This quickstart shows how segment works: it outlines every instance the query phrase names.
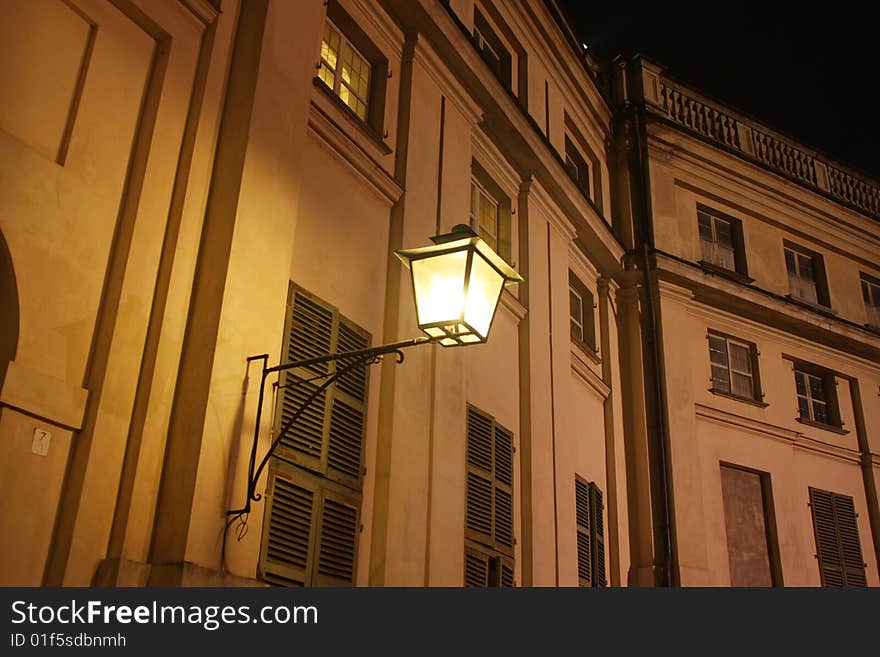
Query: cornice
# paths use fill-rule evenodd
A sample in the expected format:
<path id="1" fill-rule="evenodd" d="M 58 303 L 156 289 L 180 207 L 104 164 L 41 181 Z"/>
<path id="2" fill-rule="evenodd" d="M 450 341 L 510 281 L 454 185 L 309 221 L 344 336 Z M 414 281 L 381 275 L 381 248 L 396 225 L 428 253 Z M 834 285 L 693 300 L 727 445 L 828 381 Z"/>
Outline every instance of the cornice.
<path id="1" fill-rule="evenodd" d="M 696 416 L 726 426 L 744 430 L 791 445 L 798 449 L 827 456 L 858 465 L 861 461 L 861 454 L 856 450 L 838 446 L 813 439 L 799 432 L 772 424 L 737 415 L 698 403 L 694 403 Z"/>
<path id="2" fill-rule="evenodd" d="M 580 353 L 580 349 L 572 344 L 571 351 L 571 369 L 575 374 L 604 400 L 610 395 L 611 389 L 589 366 L 585 360 L 585 356 Z"/>
<path id="3" fill-rule="evenodd" d="M 309 113 L 308 126 L 311 133 L 332 150 L 334 154 L 365 180 L 366 180 L 381 199 L 390 205 L 396 202 L 403 193 L 403 189 L 391 175 L 380 165 L 329 116 L 319 106 L 312 102 Z"/>

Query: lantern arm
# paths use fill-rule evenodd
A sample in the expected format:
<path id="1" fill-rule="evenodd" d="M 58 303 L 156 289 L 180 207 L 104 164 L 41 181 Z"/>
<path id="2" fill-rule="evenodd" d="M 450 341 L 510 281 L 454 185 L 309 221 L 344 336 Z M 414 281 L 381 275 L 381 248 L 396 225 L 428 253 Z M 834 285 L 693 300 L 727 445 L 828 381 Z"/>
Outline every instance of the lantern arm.
<path id="1" fill-rule="evenodd" d="M 239 518 L 246 525 L 246 517 L 251 509 L 251 503 L 261 501 L 262 495 L 255 490 L 259 479 L 275 450 L 299 418 L 324 391 L 337 380 L 352 371 L 381 362 L 384 355 L 395 354 L 397 365 L 404 361 L 403 349 L 419 345 L 437 342 L 437 339 L 423 336 L 403 341 L 357 350 L 326 355 L 267 367 L 268 354 L 247 357 L 247 362 L 261 360 L 263 364 L 254 433 L 249 462 L 248 471 L 247 497 L 243 507 L 227 511 L 230 522 L 226 525 Z M 316 376 L 308 380 L 325 379 L 295 411 L 282 427 L 258 465 L 256 462 L 260 431 L 260 424 L 266 381 L 269 375 L 288 370 L 333 362 L 338 360 L 343 364 L 333 372 Z"/>

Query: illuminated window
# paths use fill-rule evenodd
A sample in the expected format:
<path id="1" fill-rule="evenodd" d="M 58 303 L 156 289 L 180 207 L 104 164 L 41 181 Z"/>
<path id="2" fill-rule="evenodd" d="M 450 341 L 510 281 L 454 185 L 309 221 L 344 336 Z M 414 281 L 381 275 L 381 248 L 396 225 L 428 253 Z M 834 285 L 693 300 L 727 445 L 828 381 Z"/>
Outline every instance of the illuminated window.
<path id="1" fill-rule="evenodd" d="M 725 335 L 710 331 L 708 336 L 712 384 L 712 391 L 733 395 L 744 399 L 757 400 L 761 398 L 757 377 L 757 350 L 754 344 L 739 340 Z"/>
<path id="2" fill-rule="evenodd" d="M 867 313 L 867 324 L 874 328 L 880 329 L 880 281 L 869 276 L 863 273 L 861 276 L 861 286 L 863 299 Z"/>
<path id="3" fill-rule="evenodd" d="M 325 26 L 321 49 L 321 61 L 318 74 L 319 79 L 330 89 L 363 121 L 367 120 L 372 68 L 369 62 L 328 19 Z"/>
<path id="4" fill-rule="evenodd" d="M 499 203 L 478 183 L 472 180 L 471 189 L 471 205 L 470 224 L 477 234 L 499 254 Z"/>

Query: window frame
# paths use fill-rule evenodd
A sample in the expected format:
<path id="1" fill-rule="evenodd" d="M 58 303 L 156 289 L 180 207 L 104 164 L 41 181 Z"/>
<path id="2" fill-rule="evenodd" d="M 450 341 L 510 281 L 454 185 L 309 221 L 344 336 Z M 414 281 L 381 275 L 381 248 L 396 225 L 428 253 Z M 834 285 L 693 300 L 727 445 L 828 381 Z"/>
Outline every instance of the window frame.
<path id="1" fill-rule="evenodd" d="M 362 121 L 366 123 L 369 113 L 370 99 L 373 82 L 373 66 L 369 59 L 354 45 L 341 29 L 340 30 L 329 17 L 325 19 L 325 29 L 328 27 L 334 31 L 339 38 L 339 43 L 335 69 L 331 69 L 329 63 L 324 59 L 323 52 L 325 42 L 322 38 L 322 46 L 319 66 L 318 79 L 331 90 L 333 94 L 337 97 Z M 343 73 L 344 59 L 347 49 L 352 51 L 357 58 L 367 67 L 368 76 L 366 93 L 363 97 L 348 83 L 344 80 Z M 362 116 L 342 98 L 342 90 L 343 85 L 364 106 L 364 115 Z M 332 88 L 321 74 L 322 70 L 332 71 L 334 82 Z"/>
<path id="2" fill-rule="evenodd" d="M 334 88 L 330 87 L 321 77 L 323 59 L 319 48 L 316 65 L 317 71 L 313 79 L 315 88 L 319 89 L 377 144 L 382 151 L 387 154 L 391 151 L 384 141 L 386 134 L 384 129 L 387 82 L 389 71 L 388 59 L 385 53 L 375 45 L 371 38 L 340 4 L 338 0 L 326 0 L 327 11 L 322 28 L 321 46 L 323 46 L 323 29 L 329 23 L 340 36 L 340 51 L 337 57 L 337 68 L 334 72 Z M 365 118 L 361 118 L 336 92 L 341 77 L 342 43 L 343 39 L 370 67 L 370 81 L 367 94 Z"/>
<path id="3" fill-rule="evenodd" d="M 830 296 L 823 256 L 817 252 L 792 242 L 786 239 L 783 243 L 783 253 L 789 289 L 788 298 L 811 307 L 826 310 L 831 310 Z M 815 288 L 816 302 L 795 293 L 792 284 L 792 277 L 804 280 L 810 280 L 801 275 L 801 265 L 798 256 L 807 258 L 811 261 L 812 275 L 812 282 Z M 788 252 L 793 253 L 796 272 L 791 272 L 788 263 Z"/>
<path id="4" fill-rule="evenodd" d="M 826 368 L 802 360 L 791 358 L 795 387 L 796 414 L 795 420 L 800 423 L 840 434 L 849 434 L 848 430 L 844 429 L 837 392 L 837 374 Z M 805 378 L 806 395 L 802 395 L 797 391 L 798 373 L 820 380 L 825 399 L 820 401 L 825 404 L 828 417 L 828 423 L 815 419 L 815 414 L 812 404 L 813 400 L 808 378 Z M 809 417 L 803 417 L 798 399 L 804 397 L 809 405 Z"/>
<path id="5" fill-rule="evenodd" d="M 700 246 L 700 257 L 699 264 L 705 268 L 747 284 L 754 281 L 748 274 L 748 265 L 742 221 L 737 218 L 701 203 L 696 203 L 697 219 L 697 235 Z M 709 216 L 712 235 L 716 236 L 716 221 L 726 222 L 730 227 L 731 247 L 733 254 L 734 265 L 732 269 L 724 266 L 707 258 L 707 255 L 703 249 L 704 241 L 700 228 L 700 214 Z M 716 244 L 718 239 L 711 242 Z"/>
<path id="6" fill-rule="evenodd" d="M 504 190 L 493 178 L 475 157 L 471 163 L 471 197 L 467 224 L 480 236 L 479 218 L 475 213 L 473 191 L 474 187 L 496 206 L 496 224 L 495 245 L 489 244 L 498 255 L 512 266 L 516 266 L 513 258 L 514 240 L 514 225 L 511 199 Z"/>
<path id="7" fill-rule="evenodd" d="M 498 35 L 495 29 L 475 3 L 473 20 L 472 41 L 481 58 L 493 74 L 505 88 L 512 92 L 513 77 L 512 70 L 513 55 Z M 487 59 L 486 52 L 484 46 L 488 46 L 489 50 L 497 62 L 497 67 Z"/>
<path id="8" fill-rule="evenodd" d="M 470 227 L 497 253 L 499 254 L 501 221 L 500 204 L 490 192 L 472 175 L 471 180 Z M 494 209 L 494 218 L 495 230 L 494 234 L 483 226 L 482 222 L 482 218 L 479 212 L 480 206 L 480 196 L 484 197 Z M 484 237 L 483 232 L 487 233 L 492 240 L 492 243 Z"/>
<path id="9" fill-rule="evenodd" d="M 595 298 L 593 294 L 573 270 L 569 269 L 569 302 L 570 336 L 573 343 L 594 357 L 598 354 L 598 344 L 595 321 Z M 571 302 L 571 294 L 576 294 L 580 302 L 581 309 L 579 321 L 580 335 L 575 335 L 573 324 L 575 320 Z"/>
<path id="10" fill-rule="evenodd" d="M 764 519 L 766 545 L 768 554 L 772 587 L 784 587 L 784 581 L 774 501 L 771 474 L 767 472 L 725 461 L 719 461 L 719 473 L 725 468 L 736 470 L 759 476 L 762 496 L 762 508 Z M 725 515 L 726 524 L 726 511 L 724 504 L 723 482 L 721 482 L 722 511 Z"/>
<path id="11" fill-rule="evenodd" d="M 592 191 L 591 187 L 592 173 L 591 167 L 573 139 L 566 133 L 565 140 L 565 160 L 566 168 L 570 176 L 576 185 L 587 198 L 592 198 Z"/>
<path id="12" fill-rule="evenodd" d="M 759 359 L 760 353 L 756 343 L 748 341 L 733 335 L 709 328 L 706 337 L 709 350 L 710 382 L 709 392 L 718 395 L 758 405 L 765 408 L 769 405 L 763 401 L 764 397 L 759 370 Z M 732 374 L 746 374 L 738 370 L 734 370 L 731 355 L 731 343 L 737 346 L 748 350 L 751 370 L 749 374 L 752 384 L 752 396 L 744 396 L 733 391 Z M 712 362 L 712 338 L 724 340 L 727 363 L 726 368 L 728 379 L 728 390 L 716 387 L 713 366 L 723 367 L 723 364 Z"/>
<path id="13" fill-rule="evenodd" d="M 864 272 L 860 272 L 860 285 L 862 297 L 866 312 L 866 326 L 875 330 L 880 331 L 880 280 Z M 872 299 L 875 303 L 870 303 Z"/>

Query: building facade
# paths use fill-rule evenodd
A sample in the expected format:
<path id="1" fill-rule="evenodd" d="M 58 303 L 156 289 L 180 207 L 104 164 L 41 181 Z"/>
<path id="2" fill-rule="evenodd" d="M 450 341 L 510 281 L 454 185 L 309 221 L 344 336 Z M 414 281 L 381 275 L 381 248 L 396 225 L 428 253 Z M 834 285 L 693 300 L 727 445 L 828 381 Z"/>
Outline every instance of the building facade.
<path id="1" fill-rule="evenodd" d="M 880 190 L 877 183 L 677 83 L 645 59 L 599 65 L 584 54 L 556 3 L 503 0 L 222 0 L 3 0 L 2 47 L 0 125 L 0 477 L 5 495 L 0 581 L 7 585 L 348 585 L 371 586 L 878 585 L 880 441 Z M 525 278 L 504 291 L 487 344 L 456 348 L 422 345 L 372 367 L 348 371 L 323 391 L 317 384 L 341 364 L 304 366 L 270 379 L 262 402 L 256 460 L 279 438 L 256 489 L 263 497 L 245 514 L 228 514 L 244 505 L 259 403 L 261 353 L 270 365 L 404 340 L 418 335 L 410 277 L 392 251 L 422 245 L 466 223 Z"/>

